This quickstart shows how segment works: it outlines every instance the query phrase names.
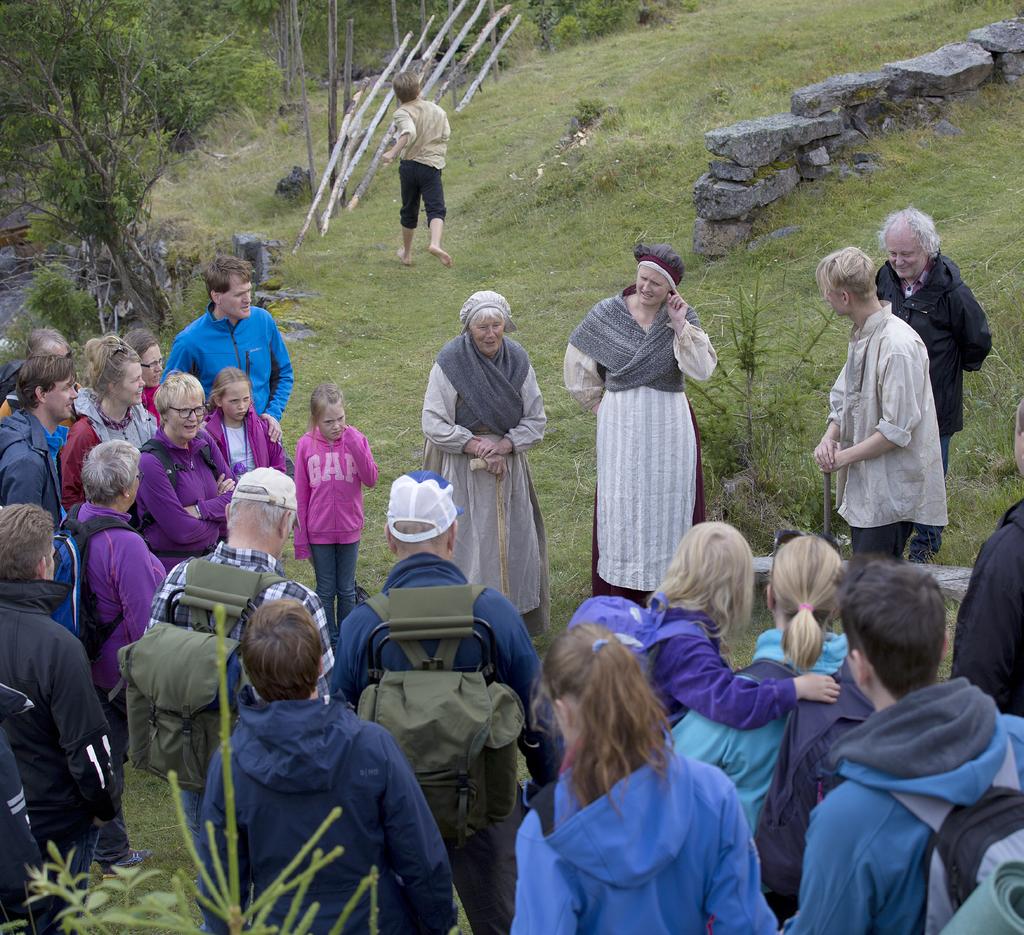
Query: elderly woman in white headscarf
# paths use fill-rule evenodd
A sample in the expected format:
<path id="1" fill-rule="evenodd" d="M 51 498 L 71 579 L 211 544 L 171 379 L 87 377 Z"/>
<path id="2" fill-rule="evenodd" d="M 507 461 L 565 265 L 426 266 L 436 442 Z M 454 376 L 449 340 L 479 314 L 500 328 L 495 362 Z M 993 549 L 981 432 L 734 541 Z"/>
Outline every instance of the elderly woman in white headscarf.
<path id="1" fill-rule="evenodd" d="M 504 335 L 516 330 L 506 298 L 493 291 L 474 292 L 459 312 L 463 331 L 442 348 L 429 376 L 422 412 L 422 428 L 425 438 L 425 467 L 446 477 L 455 487 L 457 504 L 465 510 L 459 520 L 454 560 L 469 582 L 500 589 L 522 614 L 532 635 L 547 627 L 549 606 L 546 536 L 526 452 L 543 438 L 547 419 L 536 375 L 523 347 Z"/>

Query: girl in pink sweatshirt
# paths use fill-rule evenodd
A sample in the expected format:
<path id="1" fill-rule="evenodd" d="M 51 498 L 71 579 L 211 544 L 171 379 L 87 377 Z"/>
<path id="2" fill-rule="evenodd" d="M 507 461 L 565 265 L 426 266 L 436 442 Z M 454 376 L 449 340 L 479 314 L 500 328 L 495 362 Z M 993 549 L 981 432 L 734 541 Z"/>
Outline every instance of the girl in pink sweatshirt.
<path id="1" fill-rule="evenodd" d="M 375 487 L 378 477 L 378 469 L 365 436 L 347 423 L 344 396 L 334 383 L 323 383 L 315 388 L 311 397 L 309 430 L 298 440 L 295 457 L 295 474 L 299 525 L 295 532 L 295 558 L 311 558 L 316 579 L 316 591 L 324 607 L 335 644 L 341 622 L 356 605 L 355 574 L 360 536 L 364 523 L 362 487 Z"/>

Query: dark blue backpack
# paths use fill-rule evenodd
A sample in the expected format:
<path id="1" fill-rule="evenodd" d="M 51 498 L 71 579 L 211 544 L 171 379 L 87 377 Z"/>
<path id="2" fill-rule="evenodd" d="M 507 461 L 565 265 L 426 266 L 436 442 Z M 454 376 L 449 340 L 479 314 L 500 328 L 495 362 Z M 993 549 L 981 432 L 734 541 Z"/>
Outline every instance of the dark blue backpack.
<path id="1" fill-rule="evenodd" d="M 51 617 L 71 632 L 82 642 L 90 662 L 96 661 L 106 641 L 124 618 L 120 613 L 112 622 L 100 623 L 96 599 L 88 584 L 85 573 L 90 539 L 97 533 L 112 529 L 126 529 L 138 534 L 130 525 L 118 517 L 102 516 L 83 522 L 78 520 L 77 506 L 66 518 L 62 526 L 54 535 L 54 580 L 69 585 L 68 596 Z"/>
<path id="2" fill-rule="evenodd" d="M 701 615 L 689 613 L 689 619 L 670 617 L 666 620 L 669 608 L 665 595 L 659 592 L 652 596 L 648 607 L 643 607 L 623 597 L 611 596 L 600 596 L 589 598 L 580 605 L 568 624 L 569 629 L 584 623 L 599 624 L 612 632 L 618 640 L 638 655 L 646 657 L 648 669 L 652 666 L 654 654 L 650 651 L 663 641 L 679 635 L 707 636 L 707 632 L 694 618 L 700 619 Z"/>
<path id="3" fill-rule="evenodd" d="M 846 661 L 837 674 L 841 689 L 838 700 L 832 705 L 802 699 L 789 715 L 771 783 L 765 798 L 755 835 L 755 841 L 760 858 L 762 881 L 773 893 L 795 898 L 799 892 L 806 835 L 811 811 L 841 780 L 829 767 L 828 758 L 833 744 L 845 733 L 865 720 L 875 710 L 855 684 Z M 774 674 L 761 677 L 779 677 Z"/>

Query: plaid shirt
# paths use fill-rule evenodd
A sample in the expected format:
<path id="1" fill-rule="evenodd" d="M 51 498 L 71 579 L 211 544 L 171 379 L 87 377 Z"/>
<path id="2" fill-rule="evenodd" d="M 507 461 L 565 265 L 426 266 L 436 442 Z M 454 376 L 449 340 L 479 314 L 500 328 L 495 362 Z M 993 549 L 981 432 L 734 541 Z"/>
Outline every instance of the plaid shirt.
<path id="1" fill-rule="evenodd" d="M 318 693 L 323 699 L 329 696 L 330 677 L 334 662 L 326 615 L 320 600 L 314 592 L 298 582 L 286 580 L 268 587 L 255 597 L 256 605 L 280 599 L 292 599 L 298 601 L 309 611 L 317 625 L 323 649 L 321 675 L 318 681 Z M 160 585 L 153 599 L 147 630 L 158 623 L 169 623 L 190 628 L 189 610 L 177 602 L 172 619 L 170 613 L 171 596 L 184 588 L 187 566 L 192 559 L 188 559 L 175 566 Z M 270 572 L 284 577 L 283 564 L 268 553 L 253 549 L 236 549 L 221 541 L 213 553 L 205 558 L 211 562 L 234 566 L 260 573 Z M 229 638 L 239 640 L 245 623 L 240 619 L 227 634 Z"/>

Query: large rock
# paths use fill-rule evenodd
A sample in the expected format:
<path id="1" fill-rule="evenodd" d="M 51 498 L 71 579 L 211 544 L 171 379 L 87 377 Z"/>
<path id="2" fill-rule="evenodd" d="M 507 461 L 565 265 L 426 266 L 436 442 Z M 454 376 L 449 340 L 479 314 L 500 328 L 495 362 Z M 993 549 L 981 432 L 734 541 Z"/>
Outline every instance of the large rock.
<path id="1" fill-rule="evenodd" d="M 894 97 L 933 96 L 944 97 L 975 89 L 992 75 L 994 68 L 993 56 L 984 48 L 976 42 L 957 42 L 916 58 L 887 64 L 882 69 L 890 78 L 888 93 Z"/>
<path id="2" fill-rule="evenodd" d="M 253 267 L 253 285 L 258 285 L 270 278 L 272 268 L 281 251 L 283 245 L 280 240 L 267 240 L 262 235 L 253 233 L 241 233 L 233 235 L 233 254 L 249 261 Z"/>
<path id="3" fill-rule="evenodd" d="M 752 181 L 756 171 L 752 168 L 739 165 L 730 161 L 712 160 L 709 164 L 709 170 L 716 178 L 728 181 Z"/>
<path id="4" fill-rule="evenodd" d="M 741 165 L 757 167 L 767 165 L 794 151 L 798 147 L 840 133 L 842 129 L 842 120 L 838 114 L 830 114 L 822 117 L 808 118 L 788 113 L 783 113 L 741 122 L 705 133 L 705 145 L 713 154 L 730 159 Z"/>
<path id="5" fill-rule="evenodd" d="M 883 93 L 889 79 L 885 73 L 877 71 L 866 73 L 849 73 L 831 77 L 823 81 L 796 90 L 791 97 L 791 110 L 793 114 L 806 117 L 816 117 L 838 108 L 859 104 Z"/>
<path id="6" fill-rule="evenodd" d="M 1024 53 L 1024 19 L 1019 18 L 995 23 L 971 31 L 968 36 L 968 40 L 978 44 L 991 53 Z"/>
<path id="7" fill-rule="evenodd" d="M 694 201 L 699 218 L 717 221 L 744 217 L 752 211 L 789 194 L 799 182 L 800 176 L 796 168 L 792 166 L 776 172 L 752 185 L 748 185 L 718 180 L 709 174 L 702 175 L 694 185 Z"/>
<path id="8" fill-rule="evenodd" d="M 999 69 L 1005 81 L 1012 83 L 1020 79 L 1024 74 L 1024 53 L 1005 53 L 998 56 Z"/>
<path id="9" fill-rule="evenodd" d="M 752 221 L 714 221 L 698 217 L 694 225 L 693 246 L 694 252 L 701 256 L 718 257 L 726 255 L 730 250 L 748 238 L 752 227 Z"/>
<path id="10" fill-rule="evenodd" d="M 290 201 L 296 201 L 309 198 L 311 194 L 311 184 L 309 171 L 299 166 L 293 166 L 289 175 L 279 180 L 275 190 L 275 195 Z"/>

